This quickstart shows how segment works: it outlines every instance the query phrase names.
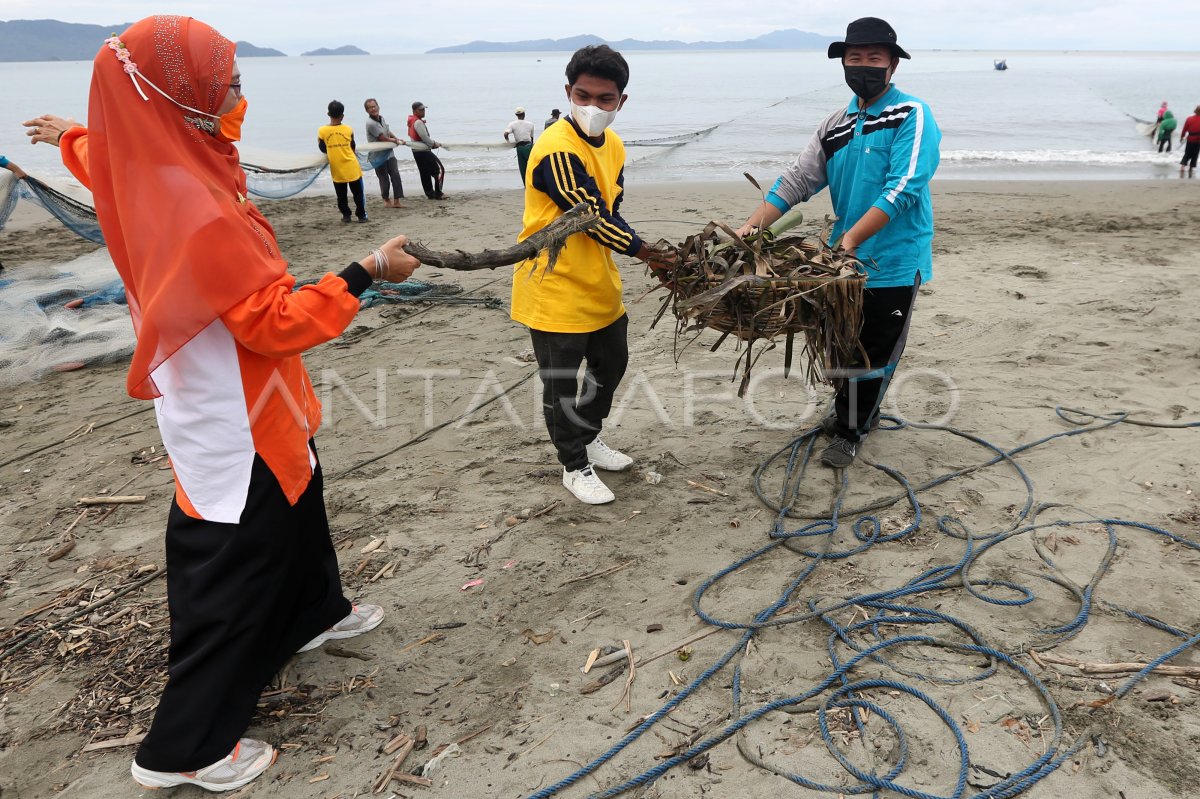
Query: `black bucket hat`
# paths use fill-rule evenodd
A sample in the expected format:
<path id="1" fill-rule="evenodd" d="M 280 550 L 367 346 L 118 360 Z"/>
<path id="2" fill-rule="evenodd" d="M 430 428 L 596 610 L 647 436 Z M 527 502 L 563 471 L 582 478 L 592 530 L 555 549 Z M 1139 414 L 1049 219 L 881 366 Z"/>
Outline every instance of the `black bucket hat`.
<path id="1" fill-rule="evenodd" d="M 907 59 L 912 57 L 897 44 L 897 36 L 893 28 L 884 20 L 872 17 L 864 17 L 849 23 L 844 41 L 830 43 L 827 57 L 841 59 L 844 55 L 847 46 L 870 45 L 887 45 L 896 56 Z"/>

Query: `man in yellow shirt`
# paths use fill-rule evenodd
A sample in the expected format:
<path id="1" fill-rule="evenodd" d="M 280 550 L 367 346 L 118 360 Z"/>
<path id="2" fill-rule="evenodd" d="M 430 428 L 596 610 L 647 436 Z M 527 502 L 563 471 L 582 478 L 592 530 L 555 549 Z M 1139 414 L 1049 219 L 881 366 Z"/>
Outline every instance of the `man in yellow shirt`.
<path id="1" fill-rule="evenodd" d="M 622 282 L 612 255 L 613 251 L 648 262 L 655 255 L 618 213 L 623 193 L 625 152 L 622 141 L 608 126 L 627 99 L 628 66 L 622 55 L 605 45 L 583 47 L 574 54 L 566 68 L 569 124 L 550 126 L 537 141 L 529 158 L 521 241 L 578 203 L 586 202 L 603 218 L 598 228 L 570 236 L 552 271 L 546 271 L 547 254 L 515 266 L 511 318 L 529 327 L 543 385 L 543 408 L 549 435 L 564 469 L 563 484 L 575 497 L 586 504 L 604 504 L 616 498 L 592 469 L 626 470 L 634 459 L 609 447 L 598 437 L 628 363 L 627 318 L 622 301 Z M 582 395 L 577 377 L 579 366 L 587 360 Z"/>
<path id="2" fill-rule="evenodd" d="M 334 100 L 328 104 L 329 124 L 318 128 L 318 148 L 327 155 L 337 198 L 337 204 L 344 223 L 351 222 L 351 214 L 346 192 L 352 193 L 358 222 L 368 222 L 368 217 L 365 208 L 363 173 L 355 152 L 356 146 L 352 128 L 343 123 L 345 108 L 341 102 Z"/>

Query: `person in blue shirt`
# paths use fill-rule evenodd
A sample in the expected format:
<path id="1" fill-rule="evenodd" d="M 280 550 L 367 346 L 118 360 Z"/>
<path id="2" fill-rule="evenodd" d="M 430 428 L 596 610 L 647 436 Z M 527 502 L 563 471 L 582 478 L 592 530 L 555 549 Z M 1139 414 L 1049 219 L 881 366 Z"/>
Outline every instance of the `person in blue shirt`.
<path id="1" fill-rule="evenodd" d="M 20 179 L 26 177 L 26 173 L 16 164 L 3 155 L 0 155 L 0 167 L 8 170 L 13 173 L 13 174 L 16 179 Z"/>
<path id="2" fill-rule="evenodd" d="M 852 463 L 866 434 L 877 425 L 881 405 L 906 342 L 912 309 L 920 284 L 932 278 L 933 217 L 929 183 L 939 163 L 940 131 L 926 102 L 898 90 L 891 82 L 901 58 L 911 58 L 898 43 L 894 29 L 882 19 L 867 17 L 849 23 L 845 40 L 829 45 L 828 56 L 842 61 L 846 83 L 855 95 L 846 107 L 833 112 L 820 124 L 803 151 L 774 184 L 765 201 L 738 231 L 743 235 L 771 224 L 790 208 L 828 187 L 837 219 L 830 241 L 868 265 L 860 337 L 862 355 L 832 376 L 845 378 L 835 397 L 832 411 L 820 426 L 832 440 L 820 456 L 826 466 L 845 469 Z"/>

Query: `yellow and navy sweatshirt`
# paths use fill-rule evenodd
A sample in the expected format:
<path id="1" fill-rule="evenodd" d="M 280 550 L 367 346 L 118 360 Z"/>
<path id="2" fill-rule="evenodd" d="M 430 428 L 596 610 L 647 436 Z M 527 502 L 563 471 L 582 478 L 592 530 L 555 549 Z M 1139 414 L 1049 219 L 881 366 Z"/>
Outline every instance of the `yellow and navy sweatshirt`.
<path id="1" fill-rule="evenodd" d="M 589 333 L 603 328 L 620 318 L 626 312 L 622 302 L 622 282 L 612 255 L 613 251 L 635 257 L 643 242 L 619 213 L 623 192 L 625 149 L 622 141 L 612 130 L 606 130 L 599 145 L 591 144 L 571 119 L 565 118 L 545 130 L 535 144 L 529 158 L 522 231 L 517 240 L 522 241 L 580 202 L 588 203 L 601 218 L 599 226 L 569 238 L 552 271 L 546 272 L 547 253 L 515 266 L 514 273 L 511 318 L 537 331 L 568 333 Z"/>

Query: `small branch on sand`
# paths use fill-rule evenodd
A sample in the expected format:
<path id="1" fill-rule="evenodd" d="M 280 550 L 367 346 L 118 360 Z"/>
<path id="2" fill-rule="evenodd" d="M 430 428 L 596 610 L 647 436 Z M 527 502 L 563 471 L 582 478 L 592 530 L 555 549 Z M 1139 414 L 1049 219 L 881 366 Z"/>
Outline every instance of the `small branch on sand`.
<path id="1" fill-rule="evenodd" d="M 77 499 L 77 505 L 107 505 L 130 504 L 136 504 L 144 502 L 146 498 L 144 495 L 135 495 L 131 496 L 84 497 Z"/>
<path id="2" fill-rule="evenodd" d="M 1075 659 L 1043 652 L 1040 656 L 1042 660 L 1053 663 L 1075 667 L 1085 674 L 1095 674 L 1102 675 L 1138 672 L 1146 668 L 1150 664 L 1137 662 L 1099 663 L 1092 663 L 1080 661 Z M 1161 665 L 1153 668 L 1152 673 L 1170 676 L 1194 678 L 1200 677 L 1200 667 L 1184 666 Z"/>
<path id="3" fill-rule="evenodd" d="M 546 271 L 552 271 L 558 256 L 570 236 L 590 230 L 600 223 L 600 218 L 587 203 L 580 203 L 564 213 L 548 225 L 517 244 L 504 250 L 485 250 L 479 253 L 470 253 L 460 250 L 452 251 L 436 251 L 414 242 L 405 245 L 404 250 L 427 266 L 464 271 L 473 271 L 511 265 L 535 258 L 543 251 L 548 251 L 549 256 Z"/>

